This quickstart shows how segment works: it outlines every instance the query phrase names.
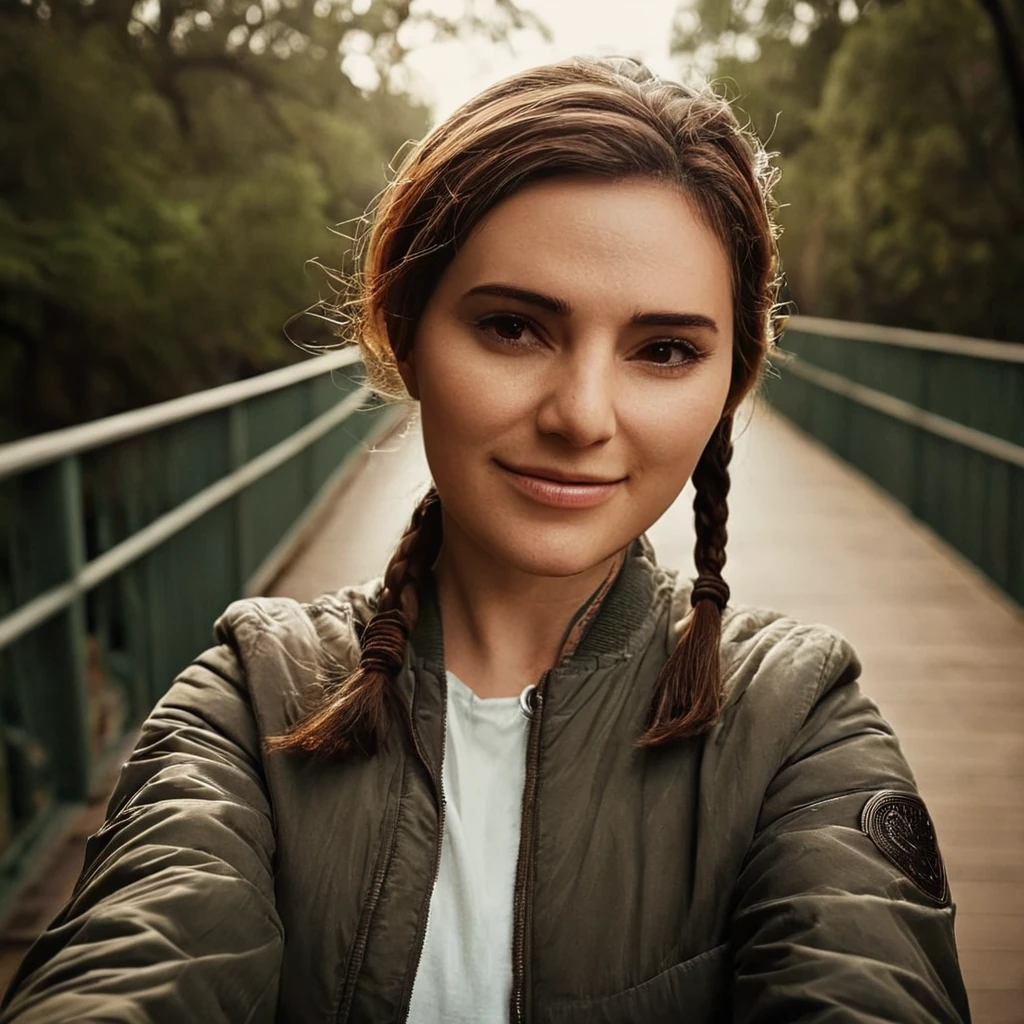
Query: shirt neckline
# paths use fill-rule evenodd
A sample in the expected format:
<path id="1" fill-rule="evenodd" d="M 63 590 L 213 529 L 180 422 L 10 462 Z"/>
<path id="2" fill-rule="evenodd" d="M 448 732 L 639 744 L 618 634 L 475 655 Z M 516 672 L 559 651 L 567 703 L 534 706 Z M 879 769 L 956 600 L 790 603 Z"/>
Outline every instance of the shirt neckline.
<path id="1" fill-rule="evenodd" d="M 520 696 L 496 697 L 482 698 L 467 684 L 449 670 L 445 670 L 450 694 L 470 706 L 476 708 L 484 707 L 496 710 L 502 710 L 506 708 L 514 708 L 518 711 L 520 704 Z"/>

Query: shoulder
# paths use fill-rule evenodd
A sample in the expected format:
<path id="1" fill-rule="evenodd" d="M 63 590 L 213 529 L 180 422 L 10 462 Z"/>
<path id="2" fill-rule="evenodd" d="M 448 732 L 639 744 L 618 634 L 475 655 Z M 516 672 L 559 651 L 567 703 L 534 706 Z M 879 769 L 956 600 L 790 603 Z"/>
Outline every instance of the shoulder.
<path id="1" fill-rule="evenodd" d="M 723 615 L 721 648 L 724 709 L 750 709 L 776 723 L 786 719 L 798 727 L 812 709 L 834 688 L 859 679 L 861 667 L 856 651 L 843 634 L 829 625 L 802 622 L 780 611 L 755 606 L 729 605 Z M 680 580 L 673 596 L 670 628 L 676 637 L 689 608 L 690 580 Z"/>
<path id="2" fill-rule="evenodd" d="M 368 582 L 321 595 L 312 601 L 302 603 L 290 597 L 264 596 L 241 599 L 231 603 L 214 623 L 214 634 L 219 643 L 232 647 L 243 660 L 281 648 L 294 653 L 316 649 L 326 650 L 341 662 L 348 663 L 358 653 L 360 633 L 373 614 L 382 583 L 379 578 Z"/>
<path id="3" fill-rule="evenodd" d="M 232 602 L 214 622 L 214 634 L 219 646 L 201 656 L 233 663 L 235 682 L 246 690 L 267 728 L 294 713 L 313 692 L 323 688 L 325 668 L 335 673 L 351 670 L 359 661 L 361 632 L 373 614 L 382 584 L 381 578 L 321 595 L 308 603 L 280 596 L 246 598 Z"/>
<path id="4" fill-rule="evenodd" d="M 861 666 L 854 648 L 842 633 L 828 625 L 802 622 L 786 614 L 770 609 L 743 606 L 728 609 L 723 619 L 722 640 L 723 675 L 727 706 L 747 699 L 762 702 L 786 702 L 796 714 L 808 712 L 834 685 L 855 680 L 860 674 Z"/>
<path id="5" fill-rule="evenodd" d="M 769 815 L 789 801 L 802 800 L 809 805 L 843 791 L 869 793 L 891 790 L 914 794 L 916 785 L 895 733 L 874 701 L 860 688 L 861 663 L 853 646 L 841 632 L 825 624 L 807 623 L 773 609 L 730 605 L 723 616 L 721 648 L 723 688 L 722 712 L 706 737 L 706 753 L 716 766 L 710 777 L 736 783 Z M 674 595 L 677 616 L 688 606 L 688 583 Z"/>

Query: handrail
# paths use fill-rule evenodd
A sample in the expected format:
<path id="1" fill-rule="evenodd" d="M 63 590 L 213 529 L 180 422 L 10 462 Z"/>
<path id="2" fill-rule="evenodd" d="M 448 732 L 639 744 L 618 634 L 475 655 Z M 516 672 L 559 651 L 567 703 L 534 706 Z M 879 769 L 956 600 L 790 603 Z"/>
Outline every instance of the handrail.
<path id="1" fill-rule="evenodd" d="M 0 446 L 0 479 L 55 460 L 229 406 L 262 394 L 274 391 L 359 361 L 361 357 L 358 348 L 350 347 L 339 351 L 313 357 L 290 366 L 231 383 L 80 425 L 49 432 Z"/>
<path id="2" fill-rule="evenodd" d="M 789 318 L 788 324 L 796 329 L 818 335 L 950 353 L 983 359 L 1024 364 L 1024 343 L 994 341 L 963 336 L 848 321 L 797 315 Z"/>
<path id="3" fill-rule="evenodd" d="M 772 359 L 779 359 L 788 371 L 834 393 L 841 395 L 860 404 L 964 446 L 1024 469 L 1024 447 L 927 411 L 903 400 L 849 380 L 837 373 L 812 365 L 794 353 L 781 351 L 773 354 Z"/>
<path id="4" fill-rule="evenodd" d="M 1024 483 L 1024 423 L 1019 398 L 1024 381 L 1024 345 L 801 317 L 791 320 L 791 334 L 769 359 L 782 371 L 766 381 L 769 400 L 781 413 L 881 486 L 1016 601 L 1024 605 L 1024 537 L 1018 527 L 1020 486 Z"/>
<path id="5" fill-rule="evenodd" d="M 0 620 L 0 650 L 5 647 L 71 603 L 82 593 L 98 585 L 251 484 L 287 461 L 356 411 L 371 393 L 365 388 L 361 388 L 297 432 L 240 467 L 79 569 L 74 578 L 52 587 Z"/>
<path id="6" fill-rule="evenodd" d="M 111 760 L 120 757 L 120 739 L 147 714 L 177 674 L 211 642 L 210 626 L 229 601 L 268 585 L 362 459 L 395 419 L 365 384 L 359 351 L 352 347 L 236 383 L 0 447 L 0 526 L 8 551 L 0 595 L 0 666 L 9 699 L 0 751 L 15 768 L 0 770 L 0 915 L 6 911 L 24 879 L 26 866 L 47 848 L 66 809 L 95 793 Z"/>

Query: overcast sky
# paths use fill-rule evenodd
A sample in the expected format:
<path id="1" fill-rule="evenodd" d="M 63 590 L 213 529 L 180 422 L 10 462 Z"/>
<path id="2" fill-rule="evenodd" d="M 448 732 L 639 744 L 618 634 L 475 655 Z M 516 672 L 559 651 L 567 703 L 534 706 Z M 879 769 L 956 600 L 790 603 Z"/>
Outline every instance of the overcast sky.
<path id="1" fill-rule="evenodd" d="M 642 58 L 654 71 L 672 78 L 678 71 L 669 57 L 672 21 L 681 0 L 520 0 L 520 7 L 534 11 L 550 28 L 554 39 L 547 44 L 534 33 L 517 35 L 511 49 L 482 42 L 435 44 L 417 48 L 409 59 L 415 91 L 432 103 L 436 118 L 442 118 L 484 87 L 518 70 L 573 55 L 620 54 Z M 451 9 L 452 0 L 420 0 L 434 7 Z"/>

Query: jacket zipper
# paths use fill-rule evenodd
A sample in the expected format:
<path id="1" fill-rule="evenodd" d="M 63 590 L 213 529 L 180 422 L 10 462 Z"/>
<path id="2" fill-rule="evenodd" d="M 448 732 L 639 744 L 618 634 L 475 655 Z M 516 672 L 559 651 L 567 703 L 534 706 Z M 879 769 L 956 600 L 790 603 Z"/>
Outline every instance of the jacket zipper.
<path id="1" fill-rule="evenodd" d="M 338 1024 L 344 1024 L 350 1012 L 374 911 L 379 899 L 397 840 L 397 826 L 401 811 L 397 811 L 392 822 L 387 844 L 387 855 L 375 874 L 370 892 L 364 905 L 364 924 L 357 935 L 353 945 L 352 965 L 345 986 L 345 995 L 337 1018 Z M 439 825 L 434 860 L 432 880 L 427 892 L 426 903 L 421 919 L 425 923 L 419 928 L 416 970 L 422 957 L 426 916 L 429 911 L 429 902 L 438 874 L 444 823 L 445 805 L 441 779 L 431 772 L 419 735 L 414 725 L 410 720 L 410 732 L 415 751 L 430 776 L 439 809 Z M 442 719 L 442 766 L 443 766 L 447 713 L 446 709 Z M 403 1024 L 408 1019 L 410 1005 L 407 999 L 401 1018 Z M 447 709 L 447 688 L 446 679 L 442 682 L 442 695 Z M 401 798 L 402 783 L 400 779 L 399 802 Z"/>
<path id="2" fill-rule="evenodd" d="M 355 993 L 356 980 L 361 969 L 370 926 L 394 851 L 397 838 L 397 824 L 399 815 L 396 808 L 385 841 L 385 853 L 373 879 L 370 892 L 365 903 L 362 915 L 363 924 L 353 943 L 350 964 L 345 983 L 345 993 L 336 1019 L 339 1024 L 345 1024 L 348 1018 Z M 399 779 L 399 801 L 401 797 L 402 779 Z"/>
<path id="3" fill-rule="evenodd" d="M 406 1024 L 411 1010 L 412 988 L 421 963 L 432 895 L 438 878 L 445 822 L 446 803 L 443 785 L 443 772 L 446 749 L 447 723 L 447 676 L 442 674 L 441 681 L 443 707 L 441 745 L 441 763 L 439 775 L 435 777 L 429 770 L 428 763 L 420 742 L 418 733 L 413 725 L 414 744 L 421 761 L 428 770 L 434 785 L 435 795 L 438 805 L 438 825 L 431 878 L 425 895 L 424 904 L 421 911 L 416 943 L 417 950 L 414 964 L 408 983 L 408 992 L 406 996 L 400 1020 L 402 1024 Z"/>
<path id="4" fill-rule="evenodd" d="M 534 833 L 534 810 L 536 801 L 540 738 L 546 684 L 551 670 L 543 674 L 534 692 L 535 712 L 530 722 L 527 745 L 526 768 L 521 815 L 520 838 L 514 895 L 512 956 L 513 976 L 510 1010 L 511 1024 L 526 1024 L 525 987 L 527 918 L 529 909 L 528 898 L 532 880 Z"/>

